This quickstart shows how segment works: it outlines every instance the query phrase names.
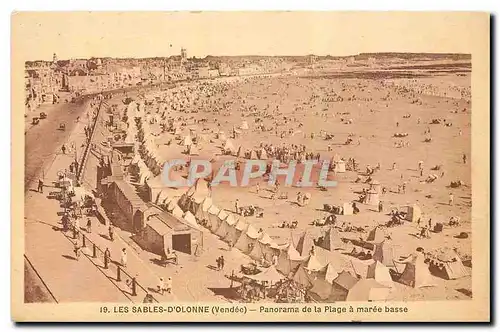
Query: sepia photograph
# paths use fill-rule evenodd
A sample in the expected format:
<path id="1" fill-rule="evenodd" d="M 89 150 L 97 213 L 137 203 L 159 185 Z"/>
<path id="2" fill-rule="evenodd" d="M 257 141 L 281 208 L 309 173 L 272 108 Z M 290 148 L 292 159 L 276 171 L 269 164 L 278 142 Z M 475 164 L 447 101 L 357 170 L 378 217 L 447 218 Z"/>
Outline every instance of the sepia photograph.
<path id="1" fill-rule="evenodd" d="M 14 321 L 125 321 L 489 321 L 489 15 L 485 13 L 408 12 L 20 12 L 12 14 L 13 178 L 12 260 Z"/>

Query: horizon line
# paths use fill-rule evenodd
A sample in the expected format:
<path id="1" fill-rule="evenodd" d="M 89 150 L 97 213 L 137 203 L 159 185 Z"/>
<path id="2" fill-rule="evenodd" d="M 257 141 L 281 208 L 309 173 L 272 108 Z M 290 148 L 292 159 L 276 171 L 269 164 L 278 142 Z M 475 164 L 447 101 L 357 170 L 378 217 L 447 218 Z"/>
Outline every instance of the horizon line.
<path id="1" fill-rule="evenodd" d="M 320 54 L 308 53 L 310 54 L 284 55 L 259 55 L 255 54 L 239 55 L 216 55 L 208 54 L 204 56 L 192 56 L 187 59 L 205 59 L 209 57 L 218 58 L 264 57 L 271 58 L 301 57 L 308 57 L 313 56 L 320 57 L 347 58 L 362 55 L 428 55 L 449 56 L 458 55 L 471 57 L 471 53 L 453 52 L 412 52 L 390 51 L 384 51 L 380 52 L 363 52 L 354 54 L 344 55 Z M 180 54 L 173 54 L 175 55 L 163 56 L 130 57 L 112 56 L 101 56 L 79 57 L 60 59 L 57 61 L 81 60 L 98 59 L 130 60 L 161 59 L 168 59 L 174 57 L 180 57 Z M 36 60 L 27 60 L 24 62 L 52 62 L 52 60 L 34 59 Z"/>

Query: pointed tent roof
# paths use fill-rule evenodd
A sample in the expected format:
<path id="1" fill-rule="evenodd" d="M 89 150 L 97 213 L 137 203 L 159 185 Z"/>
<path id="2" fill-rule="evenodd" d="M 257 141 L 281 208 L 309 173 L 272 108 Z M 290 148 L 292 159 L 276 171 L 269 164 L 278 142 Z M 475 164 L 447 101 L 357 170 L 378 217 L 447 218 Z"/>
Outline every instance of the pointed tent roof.
<path id="1" fill-rule="evenodd" d="M 324 236 L 322 241 L 319 244 L 319 246 L 327 250 L 333 250 L 341 248 L 344 248 L 345 246 L 341 239 L 340 234 L 336 228 L 332 227 L 330 227 L 326 232 Z"/>
<path id="2" fill-rule="evenodd" d="M 332 263 L 328 263 L 323 269 L 322 273 L 324 277 L 324 281 L 325 280 L 331 284 L 333 281 L 333 280 L 337 278 L 339 274 L 339 271 L 337 271 Z"/>
<path id="3" fill-rule="evenodd" d="M 263 147 L 260 151 L 259 156 L 260 156 L 259 159 L 263 160 L 267 160 L 268 158 L 268 156 L 266 151 Z"/>
<path id="4" fill-rule="evenodd" d="M 374 279 L 361 279 L 350 289 L 347 296 L 346 301 L 382 301 L 386 300 L 390 292 L 390 288 L 380 284 Z"/>
<path id="5" fill-rule="evenodd" d="M 382 229 L 378 226 L 376 226 L 370 231 L 366 239 L 367 242 L 371 242 L 378 243 L 383 242 L 385 238 L 385 235 Z"/>
<path id="6" fill-rule="evenodd" d="M 366 277 L 367 279 L 371 278 L 376 280 L 381 285 L 389 287 L 393 287 L 394 285 L 392 278 L 389 271 L 389 268 L 377 261 L 374 261 L 369 265 Z"/>
<path id="7" fill-rule="evenodd" d="M 234 227 L 239 231 L 245 231 L 247 228 L 249 224 L 243 219 L 240 219 L 235 225 Z"/>
<path id="8" fill-rule="evenodd" d="M 225 151 L 229 151 L 233 153 L 237 151 L 236 150 L 231 140 L 229 139 L 227 139 L 225 143 L 223 148 Z"/>
<path id="9" fill-rule="evenodd" d="M 349 273 L 345 271 L 343 271 L 339 273 L 338 277 L 333 280 L 333 284 L 334 283 L 342 288 L 346 290 L 350 290 L 358 281 L 358 279 L 357 279 Z"/>
<path id="10" fill-rule="evenodd" d="M 232 214 L 228 214 L 228 216 L 225 220 L 226 223 L 230 226 L 235 225 L 237 221 Z"/>
<path id="11" fill-rule="evenodd" d="M 310 276 L 308 272 L 303 265 L 302 263 L 298 268 L 293 277 L 293 280 L 305 288 L 308 288 L 313 285 L 314 279 Z"/>
<path id="12" fill-rule="evenodd" d="M 383 242 L 377 243 L 374 244 L 374 248 L 372 256 L 375 261 L 378 261 L 382 263 L 386 266 L 389 267 L 393 267 L 395 266 L 394 261 L 394 254 L 392 245 L 385 240 Z"/>
<path id="13" fill-rule="evenodd" d="M 242 123 L 240 127 L 240 129 L 246 130 L 250 128 L 249 127 L 248 122 L 244 120 L 243 122 L 242 120 Z"/>
<path id="14" fill-rule="evenodd" d="M 182 144 L 184 146 L 189 146 L 193 144 L 193 142 L 190 135 L 186 135 L 183 139 Z"/>
<path id="15" fill-rule="evenodd" d="M 189 145 L 189 155 L 194 156 L 196 156 L 200 154 L 199 150 L 196 145 L 192 144 L 194 145 Z"/>
<path id="16" fill-rule="evenodd" d="M 245 276 L 245 277 L 258 281 L 266 281 L 272 283 L 276 283 L 280 281 L 281 280 L 286 279 L 286 277 L 279 273 L 274 266 L 270 266 L 270 267 L 260 273 L 259 273 L 255 275 L 249 275 Z"/>
<path id="17" fill-rule="evenodd" d="M 304 268 L 309 271 L 314 272 L 322 270 L 325 266 L 325 265 L 320 262 L 316 257 L 315 255 L 310 255 L 308 259 L 303 263 Z"/>
<path id="18" fill-rule="evenodd" d="M 306 231 L 300 236 L 300 237 L 297 243 L 296 248 L 299 253 L 303 256 L 305 256 L 309 254 L 309 249 L 310 251 L 312 247 L 315 247 L 314 239 L 311 235 L 311 234 Z"/>
<path id="19" fill-rule="evenodd" d="M 432 282 L 432 277 L 425 261 L 424 255 L 418 253 L 414 254 L 405 260 L 405 268 L 398 281 L 399 282 L 414 288 L 429 287 L 436 286 Z"/>
<path id="20" fill-rule="evenodd" d="M 259 159 L 256 151 L 255 150 L 251 150 L 250 154 L 250 158 L 249 159 L 255 160 Z"/>
<path id="21" fill-rule="evenodd" d="M 195 216 L 189 211 L 187 211 L 184 215 L 183 219 L 191 226 L 197 229 L 199 228 L 198 224 L 197 224 Z"/>
<path id="22" fill-rule="evenodd" d="M 270 244 L 272 241 L 271 237 L 266 233 L 265 232 L 259 240 L 260 243 L 265 245 L 266 244 Z"/>
<path id="23" fill-rule="evenodd" d="M 251 225 L 249 225 L 249 227 L 247 229 L 246 235 L 252 239 L 256 239 L 260 237 L 262 235 Z"/>
<path id="24" fill-rule="evenodd" d="M 208 208 L 208 213 L 214 215 L 218 215 L 220 213 L 220 209 L 216 206 L 215 205 L 211 205 L 209 209 Z"/>
<path id="25" fill-rule="evenodd" d="M 221 221 L 225 220 L 228 216 L 228 214 L 225 210 L 221 209 L 218 215 L 218 217 Z"/>

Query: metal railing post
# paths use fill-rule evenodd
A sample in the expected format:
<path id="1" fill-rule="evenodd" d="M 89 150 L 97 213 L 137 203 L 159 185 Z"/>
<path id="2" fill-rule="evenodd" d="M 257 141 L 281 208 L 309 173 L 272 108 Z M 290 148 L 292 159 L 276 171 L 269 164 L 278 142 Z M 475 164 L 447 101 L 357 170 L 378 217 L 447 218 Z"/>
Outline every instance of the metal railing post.
<path id="1" fill-rule="evenodd" d="M 118 264 L 117 267 L 117 279 L 116 279 L 119 283 L 121 280 L 121 268 Z"/>

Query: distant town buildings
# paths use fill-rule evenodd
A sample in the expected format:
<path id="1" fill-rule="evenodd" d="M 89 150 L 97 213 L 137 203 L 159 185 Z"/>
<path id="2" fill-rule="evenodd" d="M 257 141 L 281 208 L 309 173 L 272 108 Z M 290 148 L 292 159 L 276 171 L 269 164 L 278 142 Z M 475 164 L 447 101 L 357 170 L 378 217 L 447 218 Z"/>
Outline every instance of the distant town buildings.
<path id="1" fill-rule="evenodd" d="M 218 57 L 208 56 L 202 59 L 193 57 L 188 59 L 187 49 L 181 48 L 180 55 L 163 58 L 129 59 L 103 58 L 78 59 L 60 60 L 55 52 L 51 61 L 31 61 L 25 63 L 25 112 L 34 111 L 43 103 L 55 103 L 69 100 L 76 96 L 136 86 L 144 86 L 166 82 L 196 79 L 209 79 L 224 76 L 241 76 L 267 74 L 285 71 L 287 64 L 283 59 L 272 57 Z"/>

